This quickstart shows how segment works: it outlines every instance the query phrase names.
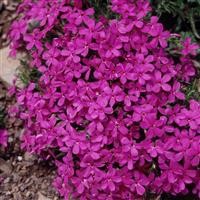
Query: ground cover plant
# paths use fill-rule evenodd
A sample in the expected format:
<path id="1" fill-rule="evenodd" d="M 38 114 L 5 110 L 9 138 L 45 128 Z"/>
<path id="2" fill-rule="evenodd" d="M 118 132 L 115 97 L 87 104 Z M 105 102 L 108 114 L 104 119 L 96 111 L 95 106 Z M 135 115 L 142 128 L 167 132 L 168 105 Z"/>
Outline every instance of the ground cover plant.
<path id="1" fill-rule="evenodd" d="M 22 89 L 17 88 L 17 79 L 9 94 L 17 96 L 17 104 L 10 109 L 10 115 L 19 117 L 24 121 L 25 129 L 22 141 L 22 147 L 29 152 L 37 154 L 48 160 L 53 159 L 58 169 L 58 174 L 54 182 L 54 186 L 65 199 L 95 199 L 104 200 L 119 199 L 130 200 L 144 197 L 148 193 L 161 194 L 165 192 L 175 195 L 185 194 L 192 192 L 198 196 L 200 192 L 200 174 L 199 170 L 200 158 L 199 140 L 200 126 L 200 103 L 195 100 L 186 101 L 182 88 L 195 76 L 196 72 L 193 59 L 199 46 L 191 42 L 189 37 L 183 40 L 178 36 L 165 30 L 156 16 L 149 15 L 151 8 L 148 1 L 138 0 L 112 0 L 109 5 L 105 6 L 105 12 L 96 12 L 91 6 L 93 1 L 47 0 L 24 0 L 19 7 L 20 18 L 13 23 L 10 31 L 11 47 L 11 55 L 15 56 L 18 51 L 26 52 L 30 61 L 30 70 L 37 74 L 34 79 L 30 79 Z M 171 55 L 168 50 L 168 41 L 178 37 L 180 44 L 174 47 L 177 56 Z"/>

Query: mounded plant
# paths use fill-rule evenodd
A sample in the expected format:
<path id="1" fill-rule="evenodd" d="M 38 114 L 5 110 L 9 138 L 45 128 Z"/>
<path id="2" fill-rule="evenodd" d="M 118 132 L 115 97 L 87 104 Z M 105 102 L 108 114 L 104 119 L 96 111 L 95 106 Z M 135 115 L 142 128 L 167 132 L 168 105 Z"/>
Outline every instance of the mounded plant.
<path id="1" fill-rule="evenodd" d="M 167 51 L 169 39 L 177 36 L 165 30 L 157 17 L 148 15 L 151 10 L 149 3 L 144 0 L 112 0 L 109 9 L 110 14 L 105 16 L 95 14 L 88 1 L 52 0 L 24 0 L 19 7 L 18 11 L 20 15 L 19 19 L 13 22 L 10 32 L 11 46 L 11 55 L 15 55 L 19 51 L 23 51 L 28 54 L 30 61 L 30 68 L 38 71 L 39 76 L 37 80 L 30 81 L 24 88 L 20 89 L 13 85 L 9 92 L 16 95 L 17 105 L 10 110 L 11 114 L 21 118 L 24 122 L 25 128 L 22 141 L 22 146 L 25 150 L 55 161 L 58 171 L 54 186 L 65 199 L 98 200 L 124 200 L 141 198 L 148 192 L 160 194 L 164 192 L 176 195 L 192 192 L 199 195 L 200 189 L 200 174 L 199 170 L 200 158 L 199 138 L 200 128 L 200 103 L 194 100 L 186 101 L 182 88 L 195 74 L 193 59 L 198 48 L 197 44 L 192 44 L 190 37 L 183 41 L 175 49 L 178 56 L 171 56 Z"/>

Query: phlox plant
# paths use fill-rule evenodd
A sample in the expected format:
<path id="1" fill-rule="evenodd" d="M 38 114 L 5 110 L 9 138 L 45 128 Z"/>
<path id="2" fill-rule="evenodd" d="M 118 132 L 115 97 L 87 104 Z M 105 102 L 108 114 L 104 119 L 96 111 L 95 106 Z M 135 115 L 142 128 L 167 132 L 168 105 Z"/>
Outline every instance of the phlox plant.
<path id="1" fill-rule="evenodd" d="M 97 200 L 127 200 L 140 199 L 150 192 L 156 194 L 169 193 L 175 195 L 185 194 L 192 192 L 200 196 L 200 103 L 194 100 L 186 101 L 182 88 L 185 82 L 189 82 L 196 72 L 193 63 L 193 58 L 198 48 L 189 38 L 181 42 L 181 46 L 176 49 L 180 56 L 175 58 L 166 51 L 171 33 L 165 30 L 156 16 L 148 16 L 151 9 L 149 2 L 145 0 L 111 0 L 110 10 L 118 17 L 114 19 L 109 19 L 104 16 L 96 17 L 93 8 L 87 7 L 86 1 L 54 0 L 24 0 L 19 7 L 18 12 L 20 17 L 12 24 L 9 35 L 11 40 L 11 55 L 15 56 L 18 51 L 26 52 L 30 60 L 29 66 L 39 71 L 40 75 L 38 81 L 31 81 L 24 88 L 20 89 L 14 86 L 9 91 L 17 97 L 16 109 L 9 110 L 11 114 L 21 118 L 24 122 L 24 132 L 22 140 L 22 146 L 25 150 L 55 161 L 57 168 L 57 176 L 54 181 L 54 185 L 64 199 Z"/>

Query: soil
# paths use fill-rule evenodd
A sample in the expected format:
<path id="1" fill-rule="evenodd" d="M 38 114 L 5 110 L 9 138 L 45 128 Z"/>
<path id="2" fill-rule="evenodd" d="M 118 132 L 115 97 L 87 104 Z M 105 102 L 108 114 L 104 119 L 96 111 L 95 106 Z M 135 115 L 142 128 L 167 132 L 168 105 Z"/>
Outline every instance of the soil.
<path id="1" fill-rule="evenodd" d="M 1 48 L 8 45 L 7 34 L 7 33 L 9 29 L 10 24 L 17 16 L 16 9 L 20 1 L 21 0 L 0 0 L 0 48 Z"/>

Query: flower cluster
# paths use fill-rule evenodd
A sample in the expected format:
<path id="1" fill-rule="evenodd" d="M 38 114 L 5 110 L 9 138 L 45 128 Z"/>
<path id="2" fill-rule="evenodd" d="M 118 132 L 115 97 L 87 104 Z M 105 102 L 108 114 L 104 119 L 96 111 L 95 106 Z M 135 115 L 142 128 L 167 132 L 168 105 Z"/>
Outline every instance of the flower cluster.
<path id="1" fill-rule="evenodd" d="M 25 128 L 22 147 L 28 151 L 54 158 L 58 169 L 58 175 L 54 183 L 55 187 L 65 199 L 98 200 L 129 200 L 139 198 L 149 191 L 159 194 L 163 192 L 169 192 L 175 195 L 188 193 L 191 186 L 194 193 L 200 194 L 200 103 L 192 99 L 187 107 L 184 102 L 185 97 L 181 90 L 183 82 L 188 81 L 196 74 L 192 59 L 198 46 L 191 43 L 190 39 L 184 40 L 182 49 L 178 49 L 182 55 L 175 59 L 168 54 L 166 50 L 170 33 L 164 30 L 163 25 L 159 23 L 156 16 L 148 17 L 147 15 L 151 9 L 149 3 L 145 0 L 112 0 L 111 9 L 118 15 L 118 19 L 109 19 L 102 17 L 95 19 L 93 9 L 84 7 L 81 1 L 74 1 L 74 6 L 70 0 L 26 0 L 18 7 L 21 18 L 13 23 L 10 33 L 11 45 L 11 54 L 15 55 L 18 50 L 25 50 L 31 58 L 30 65 L 42 74 L 37 83 L 32 82 L 26 87 L 16 91 L 19 112 L 12 113 L 25 121 Z"/>

